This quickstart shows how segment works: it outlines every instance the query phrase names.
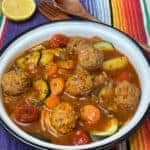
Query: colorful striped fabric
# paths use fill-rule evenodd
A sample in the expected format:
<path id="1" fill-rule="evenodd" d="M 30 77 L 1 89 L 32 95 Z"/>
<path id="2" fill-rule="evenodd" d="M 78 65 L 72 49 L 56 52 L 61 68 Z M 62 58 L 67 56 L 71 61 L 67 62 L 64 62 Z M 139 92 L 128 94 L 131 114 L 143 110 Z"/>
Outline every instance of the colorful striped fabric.
<path id="1" fill-rule="evenodd" d="M 89 12 L 95 16 L 103 22 L 114 27 L 115 27 L 128 34 L 135 39 L 144 43 L 150 44 L 150 0 L 81 0 L 81 2 Z M 13 39 L 18 35 L 23 32 L 28 30 L 35 26 L 49 22 L 48 20 L 37 11 L 35 15 L 29 20 L 25 22 L 18 23 L 14 22 L 8 20 L 0 14 L 0 48 L 4 47 L 5 46 Z M 138 131 L 134 134 L 126 141 L 116 146 L 115 150 L 128 150 L 126 149 L 135 150 L 150 150 L 150 117 L 148 117 L 145 121 L 145 122 Z M 13 138 L 8 135 L 4 130 L 0 128 L 0 145 L 2 145 L 1 150 L 32 150 L 32 148 L 22 144 Z M 41 0 L 37 0 L 37 4 L 39 1 Z"/>

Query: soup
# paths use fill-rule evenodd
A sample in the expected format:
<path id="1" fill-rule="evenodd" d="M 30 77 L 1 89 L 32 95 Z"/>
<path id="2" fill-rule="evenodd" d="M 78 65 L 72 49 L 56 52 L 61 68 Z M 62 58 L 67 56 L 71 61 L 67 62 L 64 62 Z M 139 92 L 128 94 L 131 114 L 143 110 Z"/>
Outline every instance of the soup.
<path id="1" fill-rule="evenodd" d="M 57 144 L 68 145 L 78 145 L 87 144 L 113 135 L 132 118 L 137 108 L 141 93 L 140 85 L 137 73 L 127 57 L 122 54 L 109 42 L 105 41 L 98 37 L 84 38 L 86 37 L 70 37 L 60 34 L 56 34 L 49 40 L 42 42 L 27 50 L 16 58 L 7 69 L 1 80 L 1 84 L 3 91 L 3 100 L 6 111 L 12 120 L 23 130 L 29 134 L 42 140 Z"/>

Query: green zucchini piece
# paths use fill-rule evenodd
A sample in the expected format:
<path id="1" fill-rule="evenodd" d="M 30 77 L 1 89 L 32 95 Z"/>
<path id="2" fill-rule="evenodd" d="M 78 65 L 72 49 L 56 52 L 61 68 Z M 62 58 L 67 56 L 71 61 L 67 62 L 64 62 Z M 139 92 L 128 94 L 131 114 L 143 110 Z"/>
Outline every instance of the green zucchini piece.
<path id="1" fill-rule="evenodd" d="M 110 42 L 104 41 L 99 41 L 101 42 L 97 42 L 92 46 L 96 49 L 106 51 L 114 51 L 115 48 L 114 47 Z"/>
<path id="2" fill-rule="evenodd" d="M 27 57 L 27 61 L 26 64 L 31 64 L 38 65 L 38 63 L 40 59 L 40 52 L 38 51 L 34 51 L 30 53 L 25 57 Z"/>
<path id="3" fill-rule="evenodd" d="M 48 65 L 52 63 L 54 59 L 54 57 L 53 53 L 49 50 L 44 50 L 42 51 L 41 52 L 40 66 L 41 64 L 43 66 Z"/>
<path id="4" fill-rule="evenodd" d="M 38 101 L 40 102 L 44 101 L 49 94 L 49 88 L 48 84 L 45 80 L 41 79 L 34 81 L 33 84 L 34 89 L 38 91 Z"/>
<path id="5" fill-rule="evenodd" d="M 103 62 L 103 69 L 106 71 L 114 71 L 120 69 L 122 69 L 126 67 L 128 63 L 128 61 L 127 57 L 123 56 L 115 58 L 114 58 L 107 60 Z"/>
<path id="6" fill-rule="evenodd" d="M 17 67 L 21 69 L 25 69 L 26 63 L 26 57 L 21 57 L 17 59 L 16 62 Z"/>
<path id="7" fill-rule="evenodd" d="M 109 122 L 107 124 L 106 128 L 102 131 L 95 131 L 95 130 L 90 132 L 90 135 L 95 139 L 99 139 L 108 137 L 114 134 L 118 131 L 119 127 L 119 123 L 117 119 L 115 118 L 111 118 Z"/>
<path id="8" fill-rule="evenodd" d="M 16 65 L 21 69 L 25 69 L 25 67 L 29 64 L 31 64 L 38 65 L 38 64 L 40 57 L 40 52 L 38 51 L 35 51 L 31 52 L 24 56 L 20 57 L 16 60 Z"/>
<path id="9" fill-rule="evenodd" d="M 68 58 L 68 52 L 66 48 L 54 48 L 56 49 L 51 49 L 52 53 L 57 57 L 62 60 L 67 60 Z"/>
<path id="10" fill-rule="evenodd" d="M 114 83 L 110 82 L 108 84 L 103 87 L 100 91 L 98 95 L 99 99 L 100 97 L 104 98 L 108 98 L 106 99 L 111 98 L 113 97 L 114 90 L 113 89 L 113 84 Z"/>

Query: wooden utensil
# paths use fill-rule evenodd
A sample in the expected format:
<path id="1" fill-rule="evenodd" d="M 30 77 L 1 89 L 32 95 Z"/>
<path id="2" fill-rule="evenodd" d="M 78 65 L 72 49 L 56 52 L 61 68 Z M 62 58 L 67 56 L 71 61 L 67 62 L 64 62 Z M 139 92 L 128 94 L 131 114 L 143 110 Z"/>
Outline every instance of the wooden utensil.
<path id="1" fill-rule="evenodd" d="M 71 15 L 78 16 L 82 18 L 83 18 L 94 21 L 99 22 L 99 20 L 90 14 L 83 6 L 79 0 L 53 0 L 54 3 L 56 7 L 57 7 L 64 12 Z"/>
<path id="2" fill-rule="evenodd" d="M 51 2 L 47 0 L 48 1 L 42 1 L 38 6 L 40 12 L 46 17 L 50 20 L 52 21 L 59 20 L 66 20 L 70 19 L 69 15 L 68 14 L 81 17 L 82 18 L 97 22 L 102 23 L 102 22 L 93 16 L 84 8 L 79 0 L 55 0 L 51 1 Z M 137 41 L 142 48 L 147 52 L 150 53 L 150 46 L 147 45 L 138 41 Z"/>
<path id="3" fill-rule="evenodd" d="M 50 20 L 52 21 L 61 20 L 67 20 L 71 18 L 65 13 L 58 8 L 54 6 L 54 3 L 49 1 L 44 0 L 44 1 L 41 2 L 38 6 L 39 11 L 46 17 Z"/>

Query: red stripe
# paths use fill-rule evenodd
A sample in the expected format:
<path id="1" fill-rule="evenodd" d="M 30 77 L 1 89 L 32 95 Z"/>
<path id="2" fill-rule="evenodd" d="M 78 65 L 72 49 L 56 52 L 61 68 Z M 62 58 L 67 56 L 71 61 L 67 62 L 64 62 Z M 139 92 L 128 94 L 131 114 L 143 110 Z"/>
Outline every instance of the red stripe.
<path id="1" fill-rule="evenodd" d="M 8 24 L 8 20 L 6 18 L 4 26 L 0 39 L 0 48 L 2 48 L 4 39 L 5 37 L 6 32 Z"/>
<path id="2" fill-rule="evenodd" d="M 135 28 L 134 23 L 135 25 L 133 10 L 134 8 L 132 7 L 134 7 L 131 3 L 132 0 L 130 1 L 124 0 L 124 4 L 126 13 L 125 12 L 127 23 L 128 21 L 127 27 L 129 31 L 129 33 L 132 37 L 136 38 L 137 36 L 137 31 L 135 31 Z"/>
<path id="3" fill-rule="evenodd" d="M 144 27 L 144 21 L 142 11 L 141 5 L 139 0 L 134 1 L 136 0 L 131 0 L 133 4 L 134 7 L 135 5 L 135 9 L 133 9 L 135 17 L 135 21 L 137 24 L 136 23 L 136 27 L 138 30 L 138 40 L 140 40 L 142 42 L 146 43 L 147 42 L 146 33 Z"/>
<path id="4" fill-rule="evenodd" d="M 122 11 L 125 11 L 125 18 L 121 18 L 126 20 L 126 25 L 125 25 L 127 29 L 126 28 L 126 32 L 136 39 L 142 42 L 146 43 L 147 41 L 146 33 L 144 27 L 144 23 L 143 23 L 144 21 L 142 13 L 141 5 L 140 4 L 140 0 L 123 0 L 122 3 L 124 7 Z"/>

